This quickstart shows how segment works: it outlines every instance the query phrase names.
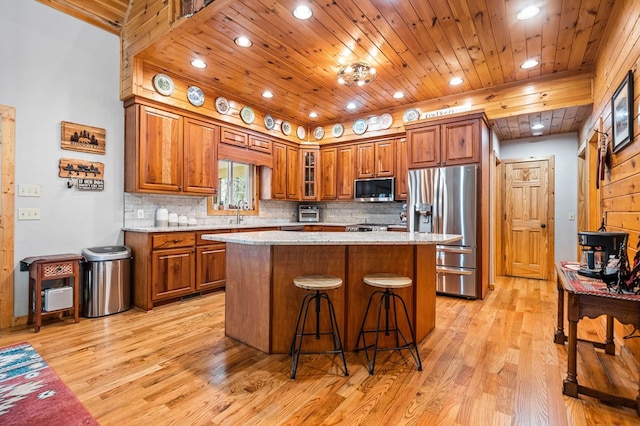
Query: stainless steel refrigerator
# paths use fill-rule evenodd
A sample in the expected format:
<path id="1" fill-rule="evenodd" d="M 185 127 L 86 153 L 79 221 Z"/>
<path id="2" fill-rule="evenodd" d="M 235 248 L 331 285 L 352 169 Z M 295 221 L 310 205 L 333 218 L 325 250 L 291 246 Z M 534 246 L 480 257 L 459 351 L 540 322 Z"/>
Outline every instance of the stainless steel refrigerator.
<path id="1" fill-rule="evenodd" d="M 449 245 L 437 245 L 436 250 L 436 271 L 437 277 L 436 292 L 470 298 L 477 298 L 477 202 L 477 182 L 478 168 L 474 165 L 410 170 L 407 210 L 408 232 L 427 232 L 463 235 L 462 240 Z"/>

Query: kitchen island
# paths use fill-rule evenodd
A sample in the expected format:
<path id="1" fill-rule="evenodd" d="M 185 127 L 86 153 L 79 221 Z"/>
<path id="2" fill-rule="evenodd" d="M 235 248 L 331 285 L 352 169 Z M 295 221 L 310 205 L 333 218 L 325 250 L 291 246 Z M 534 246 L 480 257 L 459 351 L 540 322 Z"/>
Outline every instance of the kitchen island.
<path id="1" fill-rule="evenodd" d="M 365 274 L 384 272 L 400 274 L 412 278 L 413 286 L 395 291 L 405 299 L 413 325 L 418 343 L 435 327 L 435 246 L 456 241 L 462 236 L 421 233 L 381 232 L 312 232 L 262 231 L 237 234 L 204 234 L 202 239 L 227 242 L 225 329 L 227 335 L 266 353 L 288 353 L 299 308 L 305 291 L 292 285 L 294 276 L 309 274 L 326 274 L 341 277 L 344 286 L 328 292 L 335 306 L 340 332 L 347 350 L 355 350 L 358 333 L 370 294 L 375 290 L 362 281 Z M 319 347 L 327 343 L 321 339 L 315 343 Z M 375 322 L 375 315 L 371 315 L 369 327 Z"/>

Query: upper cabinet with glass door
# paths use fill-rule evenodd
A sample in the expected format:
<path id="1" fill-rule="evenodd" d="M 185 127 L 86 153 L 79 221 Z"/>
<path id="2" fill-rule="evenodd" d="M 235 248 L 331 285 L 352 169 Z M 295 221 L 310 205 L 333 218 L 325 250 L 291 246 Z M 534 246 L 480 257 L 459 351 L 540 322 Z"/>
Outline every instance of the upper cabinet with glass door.
<path id="1" fill-rule="evenodd" d="M 301 150 L 302 180 L 302 200 L 319 200 L 318 183 L 318 166 L 317 166 L 319 154 L 319 149 L 305 149 L 307 148 Z"/>

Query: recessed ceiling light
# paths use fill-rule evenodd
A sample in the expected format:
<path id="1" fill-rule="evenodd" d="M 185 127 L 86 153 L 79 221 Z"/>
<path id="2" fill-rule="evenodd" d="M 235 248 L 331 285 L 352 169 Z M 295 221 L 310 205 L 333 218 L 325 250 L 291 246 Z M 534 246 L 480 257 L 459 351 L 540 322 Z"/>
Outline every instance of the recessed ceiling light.
<path id="1" fill-rule="evenodd" d="M 310 18 L 313 14 L 311 8 L 305 5 L 297 5 L 292 12 L 293 16 L 301 20 L 306 20 Z"/>
<path id="2" fill-rule="evenodd" d="M 463 81 L 463 79 L 459 77 L 454 77 L 449 81 L 449 85 L 454 86 L 460 85 Z"/>
<path id="3" fill-rule="evenodd" d="M 252 41 L 248 38 L 244 36 L 240 36 L 235 39 L 234 40 L 235 44 L 241 47 L 249 47 L 253 45 Z"/>
<path id="4" fill-rule="evenodd" d="M 313 111 L 308 114 L 308 116 L 311 118 L 316 118 L 318 117 L 318 113 Z"/>
<path id="5" fill-rule="evenodd" d="M 521 66 L 522 69 L 529 69 L 534 67 L 538 65 L 539 63 L 538 61 L 534 59 L 532 59 L 525 61 Z"/>
<path id="6" fill-rule="evenodd" d="M 545 126 L 544 124 L 540 123 L 530 126 L 532 127 L 530 128 L 533 130 L 539 130 L 544 128 Z"/>
<path id="7" fill-rule="evenodd" d="M 267 90 L 262 93 L 262 97 L 267 98 L 273 98 L 273 96 L 274 96 L 272 92 L 268 90 Z"/>
<path id="8" fill-rule="evenodd" d="M 191 63 L 192 66 L 197 68 L 202 69 L 206 68 L 207 65 L 203 60 L 199 59 L 194 59 Z"/>
<path id="9" fill-rule="evenodd" d="M 540 10 L 537 6 L 532 5 L 526 7 L 516 14 L 517 19 L 522 20 L 526 20 L 531 18 L 538 14 Z"/>
<path id="10" fill-rule="evenodd" d="M 357 106 L 355 102 L 350 102 L 346 104 L 346 108 L 350 110 L 356 109 Z"/>
<path id="11" fill-rule="evenodd" d="M 535 136 L 542 136 L 543 133 L 541 132 L 533 132 L 532 135 Z"/>
<path id="12" fill-rule="evenodd" d="M 403 92 L 398 91 L 393 94 L 393 98 L 398 99 L 400 99 L 404 97 L 405 96 Z"/>

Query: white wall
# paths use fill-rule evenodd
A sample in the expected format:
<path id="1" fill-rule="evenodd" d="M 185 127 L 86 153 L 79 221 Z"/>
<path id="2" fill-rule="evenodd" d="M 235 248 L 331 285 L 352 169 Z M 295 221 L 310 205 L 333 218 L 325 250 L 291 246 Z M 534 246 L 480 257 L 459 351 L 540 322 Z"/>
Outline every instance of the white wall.
<path id="1" fill-rule="evenodd" d="M 122 243 L 121 229 L 123 220 L 123 156 L 124 124 L 122 103 L 119 99 L 119 37 L 34 1 L 0 0 L 0 59 L 0 104 L 16 107 L 15 191 L 15 316 L 27 315 L 28 295 L 28 273 L 19 271 L 19 261 L 25 257 L 45 254 L 80 253 L 81 248 Z M 82 191 L 67 188 L 66 180 L 57 176 L 60 157 L 100 162 L 104 164 L 104 191 Z M 60 149 L 60 121 L 67 121 L 106 129 L 106 156 Z M 18 208 L 41 208 L 41 221 L 18 221 Z M 17 197 L 19 184 L 41 185 L 40 198 Z"/>
<path id="2" fill-rule="evenodd" d="M 578 149 L 579 145 L 576 132 L 545 137 L 539 137 L 501 142 L 500 155 L 501 160 L 516 159 L 535 157 L 555 156 L 555 208 L 554 212 L 555 220 L 555 261 L 568 260 L 576 260 L 577 246 L 577 220 L 569 220 L 569 216 L 572 212 L 577 217 L 578 176 L 577 163 Z"/>

